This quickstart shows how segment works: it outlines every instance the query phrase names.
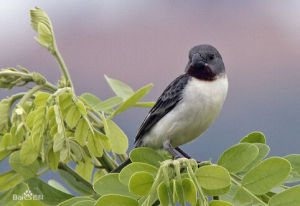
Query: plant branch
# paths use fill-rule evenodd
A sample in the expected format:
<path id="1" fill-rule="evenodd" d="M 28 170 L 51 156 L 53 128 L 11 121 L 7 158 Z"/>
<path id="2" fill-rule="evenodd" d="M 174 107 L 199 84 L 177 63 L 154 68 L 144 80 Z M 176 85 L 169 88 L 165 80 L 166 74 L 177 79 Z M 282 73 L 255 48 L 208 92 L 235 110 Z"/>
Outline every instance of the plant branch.
<path id="1" fill-rule="evenodd" d="M 45 86 L 43 85 L 38 85 L 36 86 L 31 89 L 23 96 L 18 104 L 18 105 L 22 107 L 27 100 L 36 92 L 43 88 Z"/>
<path id="2" fill-rule="evenodd" d="M 49 171 L 49 169 L 51 168 L 47 167 L 45 168 L 41 171 L 38 173 L 37 172 L 37 176 L 40 176 L 44 174 Z"/>
<path id="3" fill-rule="evenodd" d="M 29 74 L 17 71 L 14 71 L 7 70 L 3 71 L 0 71 L 0 77 L 15 76 L 21 78 L 21 80 L 25 82 L 25 85 L 28 82 L 34 82 L 33 74 Z M 57 90 L 57 87 L 49 82 L 47 80 L 44 84 L 44 89 L 49 90 L 47 91 L 53 92 Z"/>
<path id="4" fill-rule="evenodd" d="M 113 160 L 111 158 L 104 149 L 104 152 L 102 156 L 101 157 L 97 157 L 97 159 L 101 164 L 101 165 L 105 167 L 106 171 L 109 172 L 113 171 L 118 166 L 116 162 Z"/>
<path id="5" fill-rule="evenodd" d="M 230 173 L 230 175 L 240 181 L 243 179 L 237 175 L 233 173 Z"/>
<path id="6" fill-rule="evenodd" d="M 52 53 L 56 59 L 60 67 L 63 74 L 67 81 L 70 85 L 73 90 L 74 90 L 73 84 L 67 67 L 58 49 L 56 45 L 56 43 L 54 43 L 54 48 Z"/>
<path id="7" fill-rule="evenodd" d="M 16 102 L 17 100 L 22 98 L 26 93 L 24 92 L 20 93 L 18 93 L 14 95 L 13 94 L 10 98 L 11 100 L 11 104 L 14 104 L 15 100 Z"/>
<path id="8" fill-rule="evenodd" d="M 2 148 L 0 149 L 0 153 L 5 151 L 10 152 L 16 151 L 20 149 L 21 148 L 21 144 L 17 145 L 19 146 L 8 146 L 4 148 Z"/>
<path id="9" fill-rule="evenodd" d="M 103 127 L 103 124 L 97 117 L 93 112 L 89 111 L 88 110 L 88 114 L 87 112 L 89 118 L 90 118 L 97 124 L 97 128 L 99 129 L 103 129 L 104 125 Z"/>
<path id="10" fill-rule="evenodd" d="M 91 184 L 86 180 L 78 174 L 71 168 L 67 165 L 63 163 L 59 163 L 58 168 L 65 171 L 74 177 L 76 180 L 81 182 L 88 187 L 94 191 L 92 184 Z"/>
<path id="11" fill-rule="evenodd" d="M 187 165 L 187 167 L 188 173 L 190 177 L 193 181 L 195 183 L 196 187 L 199 192 L 199 194 L 200 200 L 202 204 L 207 205 L 207 202 L 203 194 L 201 187 L 198 182 L 194 173 L 192 167 L 188 161 L 186 165 Z"/>

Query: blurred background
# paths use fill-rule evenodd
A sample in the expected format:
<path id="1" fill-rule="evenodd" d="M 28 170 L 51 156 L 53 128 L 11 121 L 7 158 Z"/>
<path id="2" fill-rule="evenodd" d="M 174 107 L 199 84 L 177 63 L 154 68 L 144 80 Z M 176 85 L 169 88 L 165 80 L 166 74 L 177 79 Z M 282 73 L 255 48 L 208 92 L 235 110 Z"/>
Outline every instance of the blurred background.
<path id="1" fill-rule="evenodd" d="M 223 109 L 218 119 L 199 139 L 181 147 L 199 161 L 211 158 L 215 161 L 224 150 L 237 142 L 251 131 L 263 131 L 271 148 L 270 154 L 281 156 L 293 153 L 299 153 L 300 143 L 300 67 L 298 62 L 300 58 L 300 1 L 292 0 L 283 2 L 278 0 L 260 1 L 209 1 L 189 0 L 185 1 L 173 0 L 160 1 L 156 0 L 92 0 L 88 1 L 70 0 L 61 1 L 55 0 L 34 1 L 13 0 L 15 1 L 0 0 L 0 67 L 6 67 L 20 65 L 32 71 L 36 71 L 47 77 L 50 82 L 56 83 L 61 73 L 53 57 L 43 48 L 36 43 L 33 38 L 36 34 L 30 26 L 29 10 L 35 6 L 44 9 L 52 20 L 57 43 L 69 69 L 78 95 L 84 92 L 90 92 L 103 99 L 114 95 L 105 81 L 104 74 L 128 83 L 136 90 L 146 84 L 153 83 L 154 87 L 145 100 L 156 100 L 167 85 L 175 78 L 183 72 L 187 62 L 189 49 L 195 45 L 205 43 L 214 45 L 220 52 L 224 60 L 229 80 L 229 93 Z M 116 121 L 128 136 L 132 146 L 134 137 L 149 109 L 141 108 L 134 108 L 118 116 Z M 18 91 L 9 91 L 0 90 L 0 99 Z M 9 165 L 5 162 L 0 164 L 0 172 L 7 171 Z M 43 179 L 58 178 L 55 174 L 47 173 Z"/>

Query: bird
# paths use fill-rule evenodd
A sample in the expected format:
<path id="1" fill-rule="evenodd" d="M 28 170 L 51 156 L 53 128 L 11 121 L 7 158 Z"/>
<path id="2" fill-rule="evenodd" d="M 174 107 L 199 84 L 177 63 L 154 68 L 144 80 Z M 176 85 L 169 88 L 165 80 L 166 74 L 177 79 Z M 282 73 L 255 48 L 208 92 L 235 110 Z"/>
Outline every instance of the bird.
<path id="1" fill-rule="evenodd" d="M 194 140 L 207 130 L 219 115 L 227 95 L 228 89 L 228 79 L 225 70 L 225 66 L 222 57 L 216 48 L 207 44 L 195 46 L 189 50 L 188 62 L 184 73 L 179 76 L 167 86 L 147 115 L 141 125 L 135 137 L 135 147 L 149 147 L 155 149 L 162 149 L 170 152 L 174 158 L 178 158 L 178 154 L 175 151 L 175 149 L 185 157 L 190 157 L 178 147 Z M 118 171 L 131 162 L 129 159 L 121 164 Z"/>

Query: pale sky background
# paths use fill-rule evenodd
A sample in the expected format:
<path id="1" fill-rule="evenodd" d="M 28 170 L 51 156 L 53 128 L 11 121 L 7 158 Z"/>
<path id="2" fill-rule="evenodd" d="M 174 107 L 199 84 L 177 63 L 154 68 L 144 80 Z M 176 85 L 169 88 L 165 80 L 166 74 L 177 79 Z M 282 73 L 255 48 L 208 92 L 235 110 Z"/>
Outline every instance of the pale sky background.
<path id="1" fill-rule="evenodd" d="M 39 72 L 48 78 L 52 83 L 56 83 L 60 75 L 59 70 L 54 58 L 34 41 L 33 36 L 37 35 L 30 26 L 29 9 L 37 6 L 45 10 L 52 20 L 58 46 L 69 68 L 78 95 L 84 92 L 90 92 L 103 99 L 114 95 L 104 80 L 104 74 L 125 82 L 132 86 L 135 90 L 151 82 L 155 85 L 145 100 L 156 100 L 164 89 L 174 78 L 183 73 L 187 60 L 187 52 L 193 45 L 206 43 L 214 45 L 220 52 L 223 57 L 229 80 L 229 93 L 222 112 L 211 128 L 196 141 L 183 146 L 186 151 L 199 160 L 215 159 L 227 148 L 236 143 L 249 132 L 257 130 L 266 133 L 268 143 L 271 147 L 271 155 L 283 156 L 292 153 L 299 153 L 300 143 L 300 67 L 298 62 L 300 58 L 300 1 L 295 0 L 287 1 L 272 0 L 266 1 L 203 1 L 189 0 L 185 1 L 173 0 L 160 1 L 156 0 L 93 0 L 89 1 L 69 0 L 62 1 L 52 0 L 37 1 L 29 0 L 0 0 L 0 67 L 20 65 L 30 70 Z M 116 120 L 132 142 L 139 126 L 148 110 L 137 107 L 119 115 Z M 0 90 L 0 99 L 18 90 L 9 91 Z M 5 163 L 0 163 L 0 171 L 7 171 Z M 47 174 L 45 180 L 53 175 Z"/>

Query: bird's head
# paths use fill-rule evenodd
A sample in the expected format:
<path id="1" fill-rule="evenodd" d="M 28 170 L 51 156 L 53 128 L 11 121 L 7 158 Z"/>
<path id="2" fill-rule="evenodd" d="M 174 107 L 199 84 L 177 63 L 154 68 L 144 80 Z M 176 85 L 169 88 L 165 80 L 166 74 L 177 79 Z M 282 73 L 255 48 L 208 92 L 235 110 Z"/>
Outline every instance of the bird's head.
<path id="1" fill-rule="evenodd" d="M 189 60 L 185 70 L 185 72 L 192 76 L 202 80 L 207 80 L 211 81 L 215 79 L 219 76 L 225 73 L 225 67 L 221 56 L 217 49 L 210 45 L 200 45 L 193 47 L 189 52 Z"/>

